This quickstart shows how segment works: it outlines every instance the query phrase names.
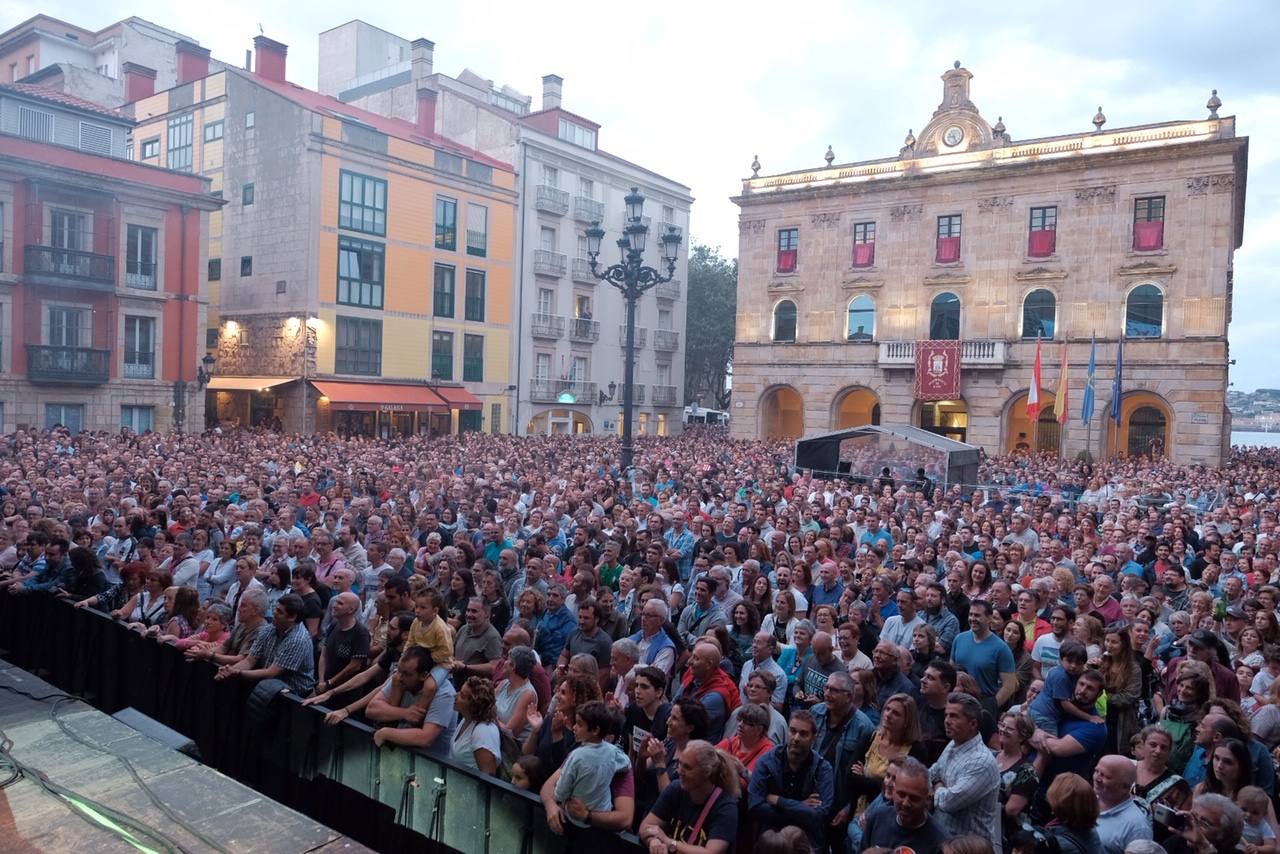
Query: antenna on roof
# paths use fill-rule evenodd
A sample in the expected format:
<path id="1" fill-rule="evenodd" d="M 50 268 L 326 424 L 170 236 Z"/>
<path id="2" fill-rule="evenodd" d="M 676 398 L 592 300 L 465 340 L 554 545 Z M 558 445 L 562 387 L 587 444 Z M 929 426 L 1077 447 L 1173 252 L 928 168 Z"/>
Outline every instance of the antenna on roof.
<path id="1" fill-rule="evenodd" d="M 265 31 L 261 23 L 259 23 L 258 26 L 260 34 L 261 35 L 265 35 Z"/>

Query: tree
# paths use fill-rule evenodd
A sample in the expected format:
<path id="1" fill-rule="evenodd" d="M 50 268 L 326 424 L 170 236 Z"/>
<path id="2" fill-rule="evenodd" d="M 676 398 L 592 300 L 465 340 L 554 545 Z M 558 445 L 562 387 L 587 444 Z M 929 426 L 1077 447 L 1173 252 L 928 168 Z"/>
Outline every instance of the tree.
<path id="1" fill-rule="evenodd" d="M 699 244 L 692 244 L 688 262 L 687 325 L 685 356 L 685 404 L 698 402 L 710 408 L 727 409 L 730 397 L 727 381 L 731 368 L 735 335 L 738 268 L 736 259 L 726 259 L 715 249 Z"/>

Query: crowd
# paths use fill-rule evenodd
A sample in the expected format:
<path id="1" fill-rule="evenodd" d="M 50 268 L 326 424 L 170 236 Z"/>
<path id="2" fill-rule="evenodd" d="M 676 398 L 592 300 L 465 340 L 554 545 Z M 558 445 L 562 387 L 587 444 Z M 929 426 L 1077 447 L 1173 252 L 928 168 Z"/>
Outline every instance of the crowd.
<path id="1" fill-rule="evenodd" d="M 938 469 L 835 481 L 792 469 L 790 444 L 732 441 L 715 429 L 692 429 L 677 437 L 640 439 L 634 469 L 619 470 L 617 439 L 591 436 L 368 439 L 236 431 L 161 436 L 17 432 L 0 440 L 0 595 L 65 597 L 217 666 L 217 679 L 253 680 L 262 704 L 281 690 L 303 696 L 334 724 L 355 716 L 376 727 L 375 741 L 427 750 L 540 795 L 552 830 L 607 845 L 610 833 L 633 830 L 652 854 L 800 851 L 1093 852 L 1278 852 L 1275 765 L 1280 739 L 1280 532 L 1280 454 L 1238 449 L 1223 468 L 1184 467 L 1160 458 L 1083 462 L 1030 454 L 984 459 L 977 485 L 938 483 Z"/>

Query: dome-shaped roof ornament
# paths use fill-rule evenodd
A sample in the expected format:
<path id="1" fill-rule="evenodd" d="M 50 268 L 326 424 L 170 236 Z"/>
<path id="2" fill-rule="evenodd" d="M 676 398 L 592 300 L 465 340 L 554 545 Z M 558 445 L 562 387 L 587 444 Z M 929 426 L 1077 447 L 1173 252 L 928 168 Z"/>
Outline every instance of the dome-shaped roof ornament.
<path id="1" fill-rule="evenodd" d="M 1091 121 L 1095 127 L 1096 131 L 1100 132 L 1103 126 L 1107 120 L 1105 115 L 1103 113 L 1100 105 L 1097 112 Z"/>
<path id="2" fill-rule="evenodd" d="M 916 139 L 913 133 L 913 129 L 909 129 L 904 141 L 904 146 L 908 148 L 913 148 L 916 143 Z"/>
<path id="3" fill-rule="evenodd" d="M 752 169 L 752 178 L 758 177 L 761 165 L 758 159 L 758 155 L 753 155 L 753 160 L 749 167 Z"/>
<path id="4" fill-rule="evenodd" d="M 1213 88 L 1211 97 L 1206 104 L 1206 107 L 1209 111 L 1209 117 L 1214 119 L 1218 118 L 1218 109 L 1222 106 L 1222 102 L 1218 95 L 1217 90 Z"/>
<path id="5" fill-rule="evenodd" d="M 997 136 L 1002 136 L 1007 131 L 1001 116 L 999 115 L 997 123 L 992 129 L 993 133 Z"/>
<path id="6" fill-rule="evenodd" d="M 833 146 L 829 145 L 824 156 L 824 160 L 829 168 L 831 166 L 835 158 L 832 147 Z"/>

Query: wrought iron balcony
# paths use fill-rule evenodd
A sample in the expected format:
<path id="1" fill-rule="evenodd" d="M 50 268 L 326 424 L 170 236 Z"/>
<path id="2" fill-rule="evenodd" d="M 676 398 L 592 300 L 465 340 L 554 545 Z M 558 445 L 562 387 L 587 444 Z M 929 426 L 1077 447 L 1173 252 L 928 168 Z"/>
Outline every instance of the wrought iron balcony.
<path id="1" fill-rule="evenodd" d="M 1003 368 L 1007 360 L 1007 344 L 1004 340 L 994 339 L 965 339 L 960 342 L 961 346 L 961 367 L 978 368 Z M 882 367 L 899 367 L 914 368 L 916 342 L 912 340 L 894 340 L 878 342 L 878 364 Z"/>
<path id="2" fill-rule="evenodd" d="M 574 218 L 579 221 L 589 223 L 602 221 L 604 217 L 604 203 L 591 198 L 580 196 L 574 196 Z"/>
<path id="3" fill-rule="evenodd" d="M 116 284 L 116 268 L 114 256 L 75 250 L 28 244 L 25 248 L 24 276 L 30 283 L 70 287 L 101 291 L 114 291 Z"/>
<path id="4" fill-rule="evenodd" d="M 644 384 L 633 384 L 633 404 L 639 405 L 645 403 L 646 387 Z M 618 389 L 615 398 L 615 402 L 620 406 L 624 398 L 625 386 Z"/>
<path id="5" fill-rule="evenodd" d="M 154 263 L 134 261 L 127 261 L 124 283 L 129 288 L 153 291 L 157 289 L 156 267 Z"/>
<path id="6" fill-rule="evenodd" d="M 593 343 L 598 341 L 600 333 L 600 322 L 586 318 L 569 318 L 569 337 L 570 341 Z"/>
<path id="7" fill-rule="evenodd" d="M 654 288 L 654 292 L 657 298 L 672 300 L 680 300 L 681 286 L 679 280 L 671 280 L 673 281 L 657 284 Z"/>
<path id="8" fill-rule="evenodd" d="M 646 345 L 648 328 L 636 326 L 635 331 L 634 344 L 637 349 L 643 349 Z M 625 349 L 627 337 L 627 328 L 625 324 L 619 324 L 619 345 Z"/>
<path id="9" fill-rule="evenodd" d="M 672 330 L 655 330 L 653 346 L 655 350 L 661 351 L 672 352 L 679 349 L 679 332 Z"/>
<path id="10" fill-rule="evenodd" d="M 552 339 L 559 339 L 563 337 L 565 328 L 565 318 L 559 316 L 539 314 L 531 316 L 531 332 L 534 337 Z"/>
<path id="11" fill-rule="evenodd" d="M 597 399 L 597 383 L 589 382 L 534 377 L 530 382 L 530 399 L 536 403 L 560 403 L 570 405 L 594 406 Z"/>
<path id="12" fill-rule="evenodd" d="M 599 281 L 592 273 L 588 259 L 576 258 L 572 260 L 571 271 L 571 277 L 574 282 L 583 284 L 594 285 Z"/>
<path id="13" fill-rule="evenodd" d="M 27 378 L 33 382 L 86 385 L 98 385 L 106 383 L 109 377 L 110 350 L 101 349 L 27 344 Z"/>
<path id="14" fill-rule="evenodd" d="M 533 254 L 533 264 L 535 274 L 553 277 L 563 277 L 566 271 L 567 263 L 567 257 L 563 254 L 547 250 L 535 250 Z"/>
<path id="15" fill-rule="evenodd" d="M 652 401 L 655 406 L 677 406 L 677 391 L 675 386 L 663 385 L 656 385 L 653 389 L 653 399 Z"/>
<path id="16" fill-rule="evenodd" d="M 539 185 L 536 190 L 535 205 L 537 210 L 557 215 L 563 215 L 568 212 L 570 196 L 568 192 L 546 185 Z"/>

